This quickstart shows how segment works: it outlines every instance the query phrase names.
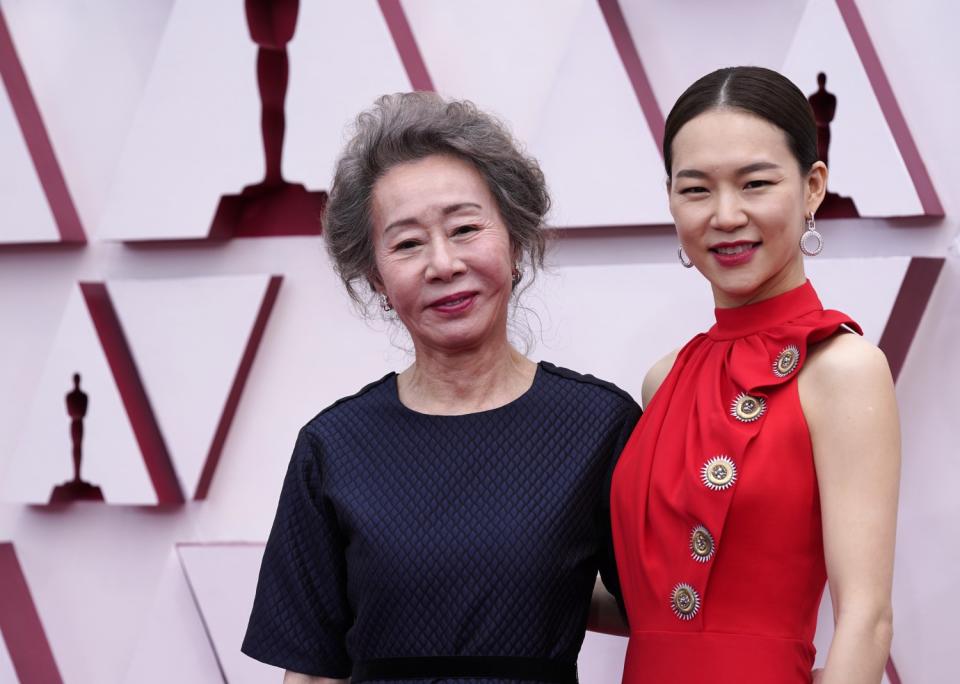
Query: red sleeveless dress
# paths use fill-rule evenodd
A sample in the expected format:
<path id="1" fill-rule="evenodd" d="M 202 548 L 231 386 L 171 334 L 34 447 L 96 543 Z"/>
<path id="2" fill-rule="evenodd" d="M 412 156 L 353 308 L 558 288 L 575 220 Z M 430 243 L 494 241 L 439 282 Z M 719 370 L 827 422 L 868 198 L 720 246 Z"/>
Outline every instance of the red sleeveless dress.
<path id="1" fill-rule="evenodd" d="M 685 345 L 629 440 L 615 470 L 611 492 L 612 531 L 619 575 L 631 631 L 623 679 L 624 684 L 751 684 L 809 683 L 815 652 L 812 642 L 826 576 L 818 490 L 809 431 L 799 401 L 796 378 L 806 359 L 808 346 L 834 334 L 844 324 L 860 332 L 856 323 L 838 311 L 825 311 L 809 281 L 798 288 L 755 304 L 716 311 L 716 325 Z"/>

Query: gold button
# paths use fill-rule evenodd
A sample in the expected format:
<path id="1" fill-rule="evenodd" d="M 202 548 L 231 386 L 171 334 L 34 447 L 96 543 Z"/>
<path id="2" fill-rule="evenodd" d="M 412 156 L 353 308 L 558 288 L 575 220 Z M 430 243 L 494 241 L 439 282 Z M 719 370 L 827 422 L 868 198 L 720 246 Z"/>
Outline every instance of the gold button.
<path id="1" fill-rule="evenodd" d="M 731 415 L 742 422 L 748 423 L 759 419 L 765 411 L 766 405 L 765 399 L 761 397 L 757 397 L 744 393 L 740 393 L 734 401 L 731 407 Z"/>
<path id="2" fill-rule="evenodd" d="M 692 620 L 700 608 L 700 597 L 694 588 L 690 585 L 686 583 L 681 583 L 674 586 L 671 596 L 671 606 L 674 613 L 680 620 Z"/>
<path id="3" fill-rule="evenodd" d="M 712 490 L 719 491 L 726 489 L 732 486 L 736 480 L 737 476 L 737 471 L 735 463 L 727 455 L 718 455 L 708 460 L 701 469 L 701 478 L 704 485 Z"/>
<path id="4" fill-rule="evenodd" d="M 795 370 L 799 366 L 800 353 L 798 348 L 794 345 L 790 345 L 782 350 L 777 357 L 773 364 L 773 373 L 778 377 L 782 378 L 787 376 Z"/>
<path id="5" fill-rule="evenodd" d="M 714 539 L 705 526 L 701 525 L 697 525 L 691 532 L 690 545 L 691 553 L 694 560 L 705 563 L 709 561 L 713 556 L 715 551 L 715 544 Z"/>

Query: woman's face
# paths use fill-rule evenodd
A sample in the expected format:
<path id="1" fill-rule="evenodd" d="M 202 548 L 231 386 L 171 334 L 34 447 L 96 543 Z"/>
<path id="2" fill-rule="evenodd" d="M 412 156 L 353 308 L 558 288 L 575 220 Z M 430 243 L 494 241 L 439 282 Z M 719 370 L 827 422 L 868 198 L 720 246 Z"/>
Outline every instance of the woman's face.
<path id="1" fill-rule="evenodd" d="M 673 162 L 668 190 L 670 208 L 683 249 L 700 272 L 711 282 L 717 307 L 737 306 L 770 297 L 802 284 L 805 279 L 799 241 L 805 227 L 805 220 L 819 205 L 826 188 L 826 167 L 818 161 L 807 175 L 802 173 L 782 130 L 758 116 L 734 109 L 713 109 L 693 118 L 680 129 L 672 142 Z"/>
<path id="2" fill-rule="evenodd" d="M 436 155 L 394 166 L 375 182 L 372 200 L 375 259 L 379 278 L 374 287 L 385 294 L 412 337 L 418 353 L 426 348 L 448 352 L 466 351 L 505 341 L 508 306 L 512 288 L 513 256 L 508 232 L 501 218 L 495 200 L 481 174 L 468 162 L 454 156 Z"/>

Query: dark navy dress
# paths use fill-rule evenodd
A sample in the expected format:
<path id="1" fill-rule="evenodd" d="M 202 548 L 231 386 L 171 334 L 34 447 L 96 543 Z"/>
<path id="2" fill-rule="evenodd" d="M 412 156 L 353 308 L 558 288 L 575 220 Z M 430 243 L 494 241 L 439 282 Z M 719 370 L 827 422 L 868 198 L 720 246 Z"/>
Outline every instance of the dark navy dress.
<path id="1" fill-rule="evenodd" d="M 607 555 L 609 529 L 607 501 L 611 468 L 640 415 L 639 406 L 625 393 L 609 383 L 540 362 L 532 387 L 518 399 L 497 409 L 459 416 L 425 415 L 408 409 L 399 400 L 395 373 L 322 411 L 301 430 L 288 470 L 262 564 L 253 608 L 242 651 L 258 660 L 300 673 L 366 682 L 391 681 L 576 682 L 575 663 L 583 640 L 592 586 L 599 567 L 607 585 L 615 589 L 614 560 Z"/>

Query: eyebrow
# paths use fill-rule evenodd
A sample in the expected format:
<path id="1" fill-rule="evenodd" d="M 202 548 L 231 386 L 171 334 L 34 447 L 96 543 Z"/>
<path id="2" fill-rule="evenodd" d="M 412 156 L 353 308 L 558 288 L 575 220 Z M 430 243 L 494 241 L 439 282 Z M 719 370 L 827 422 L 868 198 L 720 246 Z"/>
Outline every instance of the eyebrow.
<path id="1" fill-rule="evenodd" d="M 442 207 L 441 212 L 444 217 L 452 215 L 465 209 L 474 209 L 479 210 L 483 209 L 480 205 L 473 202 L 462 202 Z M 418 218 L 410 217 L 393 222 L 384 229 L 384 235 L 395 228 L 420 224 Z"/>
<path id="2" fill-rule="evenodd" d="M 735 173 L 740 176 L 760 171 L 768 170 L 781 169 L 779 165 L 772 162 L 761 161 L 752 163 L 737 169 Z M 682 169 L 674 175 L 678 178 L 687 178 L 702 179 L 708 177 L 705 172 L 695 169 Z"/>
<path id="3" fill-rule="evenodd" d="M 740 168 L 736 172 L 737 175 L 745 175 L 759 171 L 780 169 L 781 168 L 777 163 L 762 161 L 750 164 Z"/>

